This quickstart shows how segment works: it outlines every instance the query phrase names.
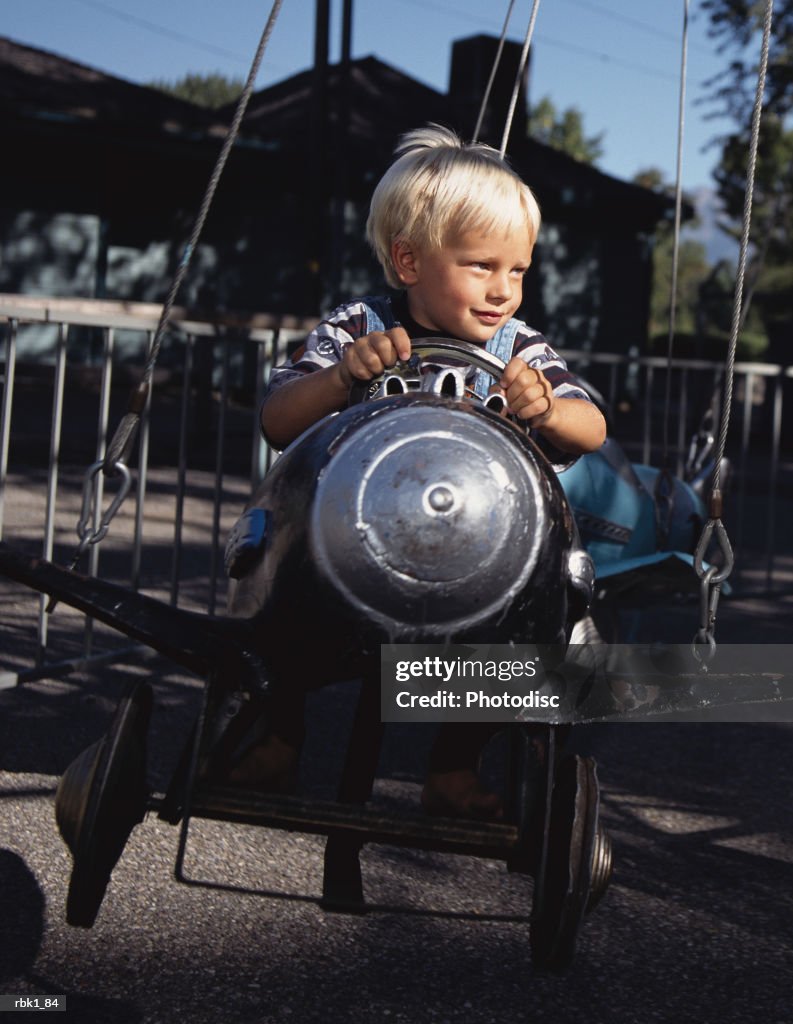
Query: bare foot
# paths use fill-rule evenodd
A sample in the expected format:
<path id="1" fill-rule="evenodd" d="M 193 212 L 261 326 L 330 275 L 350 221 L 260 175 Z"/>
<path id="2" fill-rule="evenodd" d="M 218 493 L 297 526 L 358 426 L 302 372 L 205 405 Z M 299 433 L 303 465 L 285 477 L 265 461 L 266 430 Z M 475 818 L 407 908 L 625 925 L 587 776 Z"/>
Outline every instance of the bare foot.
<path id="1" fill-rule="evenodd" d="M 288 794 L 296 791 L 299 751 L 274 734 L 270 734 L 248 751 L 229 773 L 226 781 L 232 785 L 263 792 Z"/>
<path id="2" fill-rule="evenodd" d="M 503 805 L 498 795 L 485 789 L 475 772 L 469 769 L 444 772 L 431 772 L 427 775 L 421 797 L 421 805 L 427 813 L 434 816 L 457 817 L 464 817 L 489 820 L 497 820 L 503 818 Z"/>

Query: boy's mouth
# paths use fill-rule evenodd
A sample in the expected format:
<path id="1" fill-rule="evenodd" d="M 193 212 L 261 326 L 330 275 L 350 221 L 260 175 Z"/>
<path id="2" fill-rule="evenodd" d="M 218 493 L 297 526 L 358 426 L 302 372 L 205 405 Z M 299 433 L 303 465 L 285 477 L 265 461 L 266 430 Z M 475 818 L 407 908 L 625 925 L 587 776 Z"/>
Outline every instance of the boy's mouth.
<path id="1" fill-rule="evenodd" d="M 489 324 L 497 323 L 502 318 L 503 314 L 497 311 L 475 310 L 474 315 L 483 322 Z"/>

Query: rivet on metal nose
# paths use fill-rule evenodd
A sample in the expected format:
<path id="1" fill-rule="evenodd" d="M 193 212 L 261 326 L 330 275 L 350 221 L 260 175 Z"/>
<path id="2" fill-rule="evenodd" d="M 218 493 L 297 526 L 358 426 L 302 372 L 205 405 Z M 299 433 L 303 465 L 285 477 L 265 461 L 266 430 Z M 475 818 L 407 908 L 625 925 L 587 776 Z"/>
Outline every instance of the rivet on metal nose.
<path id="1" fill-rule="evenodd" d="M 454 506 L 454 494 L 447 486 L 441 485 L 437 485 L 428 493 L 428 503 L 433 510 L 437 512 L 447 512 Z"/>

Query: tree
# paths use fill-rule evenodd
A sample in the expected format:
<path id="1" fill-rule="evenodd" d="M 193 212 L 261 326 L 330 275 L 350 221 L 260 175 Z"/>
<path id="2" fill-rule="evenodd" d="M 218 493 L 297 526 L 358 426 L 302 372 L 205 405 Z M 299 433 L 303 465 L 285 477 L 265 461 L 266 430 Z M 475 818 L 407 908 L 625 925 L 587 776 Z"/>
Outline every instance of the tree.
<path id="1" fill-rule="evenodd" d="M 695 335 L 698 328 L 699 290 L 711 270 L 702 243 L 689 239 L 681 241 L 678 248 L 677 297 L 675 316 L 675 334 Z M 654 274 L 651 298 L 650 333 L 651 338 L 668 338 L 670 317 L 673 258 L 673 232 L 665 231 L 657 238 L 654 250 Z"/>
<path id="2" fill-rule="evenodd" d="M 571 107 L 559 113 L 550 97 L 545 96 L 529 111 L 529 135 L 541 142 L 563 151 L 578 160 L 588 164 L 595 164 L 603 155 L 602 144 L 604 133 L 587 137 L 584 133 L 582 113 L 576 107 Z"/>
<path id="3" fill-rule="evenodd" d="M 657 225 L 653 242 L 653 279 L 651 295 L 649 333 L 651 341 L 658 345 L 665 345 L 669 330 L 672 296 L 672 285 L 674 246 L 674 231 L 672 222 L 662 221 Z M 689 239 L 680 241 L 678 248 L 677 287 L 676 291 L 675 328 L 676 334 L 695 335 L 698 330 L 699 291 L 710 270 L 704 247 L 701 243 Z M 634 183 L 646 188 L 672 195 L 675 188 L 665 182 L 663 174 L 659 169 L 650 167 L 637 172 L 633 179 Z"/>
<path id="4" fill-rule="evenodd" d="M 675 319 L 675 354 L 679 356 L 694 356 L 723 359 L 730 334 L 736 268 L 724 260 L 713 267 L 709 264 L 704 245 L 692 239 L 681 239 L 678 244 Z M 674 230 L 672 221 L 663 221 L 657 226 L 653 242 L 653 279 L 651 295 L 649 333 L 652 346 L 667 352 L 671 310 L 674 249 Z M 751 311 L 740 339 L 739 353 L 742 358 L 756 358 L 767 346 L 766 332 L 756 311 Z M 664 181 L 663 173 L 656 168 L 647 168 L 634 175 L 633 183 L 670 195 L 674 194 L 674 187 Z M 683 203 L 691 201 L 684 194 Z"/>
<path id="5" fill-rule="evenodd" d="M 203 107 L 214 109 L 236 101 L 241 94 L 244 84 L 241 79 L 229 78 L 219 73 L 204 74 L 190 73 L 171 83 L 160 80 L 149 83 L 151 87 Z"/>
<path id="6" fill-rule="evenodd" d="M 790 123 L 793 112 L 793 0 L 776 0 L 769 53 L 765 100 L 760 132 L 752 214 L 751 246 L 743 308 L 755 304 L 771 341 L 769 356 L 789 361 L 789 339 L 793 318 L 793 134 Z M 734 235 L 740 235 L 750 143 L 750 113 L 754 102 L 759 54 L 759 35 L 766 7 L 764 0 L 704 0 L 703 7 L 711 18 L 711 34 L 720 41 L 722 51 L 732 56 L 729 66 L 713 83 L 712 100 L 736 121 L 736 131 L 722 140 L 722 158 L 715 176 L 726 211 L 732 222 L 724 228 Z"/>
<path id="7" fill-rule="evenodd" d="M 720 42 L 720 52 L 730 53 L 732 59 L 727 68 L 710 83 L 718 87 L 713 97 L 723 104 L 723 109 L 741 123 L 746 123 L 754 95 L 759 49 L 756 44 L 763 23 L 767 0 L 703 0 L 702 9 L 709 14 L 711 24 L 710 35 Z M 766 88 L 768 106 L 783 117 L 793 109 L 793 0 L 775 0 L 773 15 Z"/>
<path id="8" fill-rule="evenodd" d="M 659 168 L 649 167 L 639 171 L 634 175 L 633 182 L 645 188 L 656 191 L 662 191 L 667 192 L 672 190 L 665 185 L 663 173 Z"/>
<path id="9" fill-rule="evenodd" d="M 783 334 L 793 318 L 793 173 L 793 131 L 785 130 L 776 114 L 766 113 L 761 127 L 755 176 L 750 239 L 752 243 L 748 261 L 744 305 L 754 303 L 759 307 L 771 338 Z M 746 170 L 750 141 L 748 132 L 739 132 L 725 140 L 720 165 L 715 175 L 726 210 L 733 222 L 724 228 L 737 237 L 741 232 Z"/>

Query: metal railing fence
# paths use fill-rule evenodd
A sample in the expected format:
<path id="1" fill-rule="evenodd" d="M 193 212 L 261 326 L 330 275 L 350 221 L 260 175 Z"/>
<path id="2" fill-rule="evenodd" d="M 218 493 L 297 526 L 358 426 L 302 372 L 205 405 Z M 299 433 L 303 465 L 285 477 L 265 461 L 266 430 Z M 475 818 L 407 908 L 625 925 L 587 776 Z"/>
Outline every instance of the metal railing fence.
<path id="1" fill-rule="evenodd" d="M 259 433 L 256 411 L 271 367 L 285 358 L 291 342 L 304 337 L 314 321 L 266 314 L 203 317 L 175 309 L 169 336 L 142 420 L 134 467 L 135 490 L 102 544 L 91 546 L 79 569 L 93 575 L 101 574 L 181 605 L 213 613 L 222 609 L 225 583 L 221 555 L 225 534 L 274 457 Z M 0 353 L 3 389 L 0 407 L 0 537 L 47 559 L 67 563 L 78 541 L 74 530 L 82 500 L 83 478 L 88 466 L 101 459 L 122 413 L 134 368 L 143 367 L 161 307 L 147 304 L 45 299 L 0 295 Z M 690 439 L 711 407 L 717 429 L 724 367 L 705 360 L 666 359 L 615 354 L 564 352 L 572 369 L 594 383 L 613 410 L 613 432 L 633 460 L 657 465 L 661 455 L 662 421 L 668 410 L 675 429 L 667 430 L 670 467 L 681 474 L 689 453 Z M 778 537 L 783 505 L 789 498 L 788 466 L 782 446 L 786 396 L 793 368 L 761 363 L 736 364 L 736 402 L 728 452 L 736 470 L 729 527 L 737 552 L 751 547 L 752 565 L 762 565 L 762 586 L 772 588 L 779 568 Z M 43 599 L 12 590 L 6 606 L 0 685 L 70 667 L 85 660 L 114 656 L 117 645 L 97 644 L 92 622 L 84 623 L 77 653 L 73 621 L 54 631 Z M 95 528 L 119 481 L 99 473 L 93 479 L 92 515 Z M 665 373 L 673 373 L 671 409 L 665 409 Z M 34 651 L 18 638 L 25 629 L 35 631 Z M 745 544 L 746 525 L 751 517 L 751 545 Z M 66 656 L 57 646 L 66 637 Z"/>

